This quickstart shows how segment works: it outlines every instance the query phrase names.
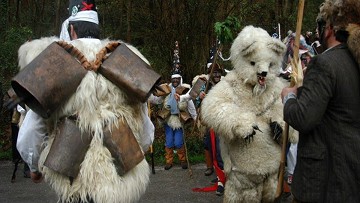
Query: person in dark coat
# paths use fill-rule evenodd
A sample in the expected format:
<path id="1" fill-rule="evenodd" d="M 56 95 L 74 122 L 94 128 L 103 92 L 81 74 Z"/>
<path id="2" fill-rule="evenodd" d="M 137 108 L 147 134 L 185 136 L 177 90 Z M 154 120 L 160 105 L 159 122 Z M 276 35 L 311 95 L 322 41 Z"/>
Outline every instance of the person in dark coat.
<path id="1" fill-rule="evenodd" d="M 294 173 L 292 187 L 292 192 L 296 202 L 360 202 L 360 161 L 359 157 L 360 151 L 360 73 L 359 67 L 360 55 L 359 51 L 360 27 L 359 23 L 360 9 L 357 0 L 347 0 L 335 5 L 333 0 L 327 0 L 322 4 L 317 20 L 321 43 L 328 49 L 312 59 L 304 76 L 303 86 L 299 88 L 283 88 L 281 95 L 284 105 L 284 120 L 295 129 L 299 131 L 299 139 L 297 157 L 297 162 Z M 349 26 L 349 23 L 358 23 Z"/>

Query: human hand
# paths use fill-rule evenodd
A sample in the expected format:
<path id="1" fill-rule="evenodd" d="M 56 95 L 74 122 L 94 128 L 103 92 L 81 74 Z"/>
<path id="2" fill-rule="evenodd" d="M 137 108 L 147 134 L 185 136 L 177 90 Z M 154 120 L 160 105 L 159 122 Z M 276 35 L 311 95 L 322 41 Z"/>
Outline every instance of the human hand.
<path id="1" fill-rule="evenodd" d="M 287 87 L 283 88 L 282 92 L 281 93 L 281 98 L 283 102 L 284 98 L 284 97 L 290 93 L 295 93 L 293 94 L 297 95 L 297 87 L 293 86 L 295 87 Z"/>
<path id="2" fill-rule="evenodd" d="M 41 183 L 43 179 L 42 173 L 38 171 L 34 172 L 30 172 L 31 180 L 35 183 Z"/>
<path id="3" fill-rule="evenodd" d="M 203 91 L 202 90 L 199 94 L 199 97 L 202 101 L 206 95 L 207 94 Z"/>
<path id="4" fill-rule="evenodd" d="M 178 102 L 180 101 L 180 95 L 176 93 L 174 95 L 175 100 Z"/>

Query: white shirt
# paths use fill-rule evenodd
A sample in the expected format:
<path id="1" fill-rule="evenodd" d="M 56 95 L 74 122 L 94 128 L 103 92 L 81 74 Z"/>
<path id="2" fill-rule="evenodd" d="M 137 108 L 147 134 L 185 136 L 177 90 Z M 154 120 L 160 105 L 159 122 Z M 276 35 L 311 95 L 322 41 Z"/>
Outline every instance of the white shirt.
<path id="1" fill-rule="evenodd" d="M 41 151 L 41 146 L 43 142 L 47 137 L 47 131 L 45 119 L 40 116 L 31 110 L 29 110 L 26 115 L 22 124 L 19 130 L 17 142 L 16 146 L 23 160 L 27 163 L 29 167 L 32 172 L 38 171 L 38 164 L 39 158 Z"/>

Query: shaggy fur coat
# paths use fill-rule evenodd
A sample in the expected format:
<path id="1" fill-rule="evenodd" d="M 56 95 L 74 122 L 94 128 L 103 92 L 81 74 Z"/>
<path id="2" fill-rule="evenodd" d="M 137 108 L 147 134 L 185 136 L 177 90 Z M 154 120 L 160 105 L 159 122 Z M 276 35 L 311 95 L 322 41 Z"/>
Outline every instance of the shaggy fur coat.
<path id="1" fill-rule="evenodd" d="M 62 202 L 77 202 L 81 200 L 91 199 L 95 202 L 99 203 L 118 202 L 135 202 L 139 200 L 141 196 L 145 191 L 149 182 L 149 166 L 145 159 L 128 172 L 123 176 L 119 176 L 113 163 L 113 159 L 108 149 L 104 147 L 102 139 L 104 126 L 108 125 L 110 128 L 118 123 L 118 119 L 126 119 L 140 146 L 144 149 L 146 144 L 144 141 L 148 135 L 143 124 L 143 119 L 147 112 L 146 105 L 137 101 L 131 101 L 124 92 L 100 74 L 93 71 L 88 71 L 75 92 L 67 101 L 54 112 L 48 120 L 49 126 L 49 140 L 44 144 L 39 163 L 39 169 L 44 174 L 45 179 L 56 192 Z M 93 138 L 84 160 L 81 165 L 79 174 L 70 186 L 69 182 L 69 178 L 54 171 L 43 165 L 44 162 L 54 139 L 54 129 L 50 126 L 55 126 L 59 118 L 75 114 L 78 115 L 78 126 L 83 133 L 85 131 L 93 133 Z M 60 39 L 52 37 L 50 38 L 43 38 L 25 43 L 19 50 L 19 64 L 22 69 L 28 64 L 51 43 Z M 93 61 L 100 50 L 108 44 L 109 40 L 80 40 L 70 42 L 83 53 L 88 61 Z M 128 47 L 148 63 L 146 60 L 134 47 L 130 46 Z"/>
<path id="2" fill-rule="evenodd" d="M 246 26 L 239 34 L 233 43 L 231 49 L 231 57 L 233 68 L 217 85 L 212 88 L 202 102 L 201 117 L 206 125 L 213 128 L 220 137 L 221 151 L 224 162 L 224 169 L 227 179 L 225 187 L 224 202 L 273 202 L 276 190 L 281 148 L 273 139 L 269 123 L 276 120 L 284 128 L 282 105 L 280 97 L 280 92 L 286 85 L 277 75 L 282 57 L 285 51 L 285 45 L 280 41 L 270 37 L 265 30 L 251 26 Z M 254 132 L 254 125 L 259 129 L 250 141 L 248 136 Z M 266 77 L 262 78 L 257 77 L 262 73 L 266 73 Z"/>

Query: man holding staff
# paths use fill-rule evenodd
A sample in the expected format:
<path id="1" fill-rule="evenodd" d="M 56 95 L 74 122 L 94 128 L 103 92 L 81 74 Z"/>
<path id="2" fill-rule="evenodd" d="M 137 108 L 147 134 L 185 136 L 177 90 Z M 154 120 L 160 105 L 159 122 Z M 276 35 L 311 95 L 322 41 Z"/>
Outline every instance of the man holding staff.
<path id="1" fill-rule="evenodd" d="M 321 43 L 327 50 L 312 59 L 304 76 L 303 87 L 283 88 L 281 95 L 284 105 L 284 120 L 295 129 L 299 131 L 299 138 L 297 158 L 297 163 L 294 173 L 292 187 L 295 202 L 360 202 L 359 192 L 360 184 L 360 161 L 357 156 L 360 152 L 360 105 L 360 75 L 359 68 L 360 54 L 358 50 L 360 35 L 360 5 L 358 1 L 352 0 L 326 0 L 321 6 L 317 21 Z"/>

